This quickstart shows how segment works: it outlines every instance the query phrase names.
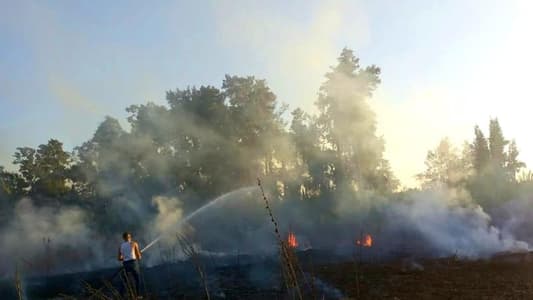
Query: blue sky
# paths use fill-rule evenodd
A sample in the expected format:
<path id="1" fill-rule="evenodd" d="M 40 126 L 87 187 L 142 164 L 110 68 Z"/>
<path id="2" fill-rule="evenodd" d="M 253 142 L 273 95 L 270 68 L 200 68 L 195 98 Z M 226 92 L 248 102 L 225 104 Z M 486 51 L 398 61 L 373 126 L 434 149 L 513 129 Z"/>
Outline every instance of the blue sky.
<path id="1" fill-rule="evenodd" d="M 251 75 L 266 79 L 280 101 L 312 111 L 317 91 L 325 73 L 343 47 L 351 47 L 360 58 L 363 65 L 376 64 L 382 68 L 382 85 L 372 101 L 380 122 L 379 129 L 387 143 L 387 154 L 397 175 L 407 185 L 414 184 L 413 175 L 423 170 L 424 153 L 446 135 L 458 144 L 470 138 L 475 124 L 485 127 L 490 117 L 499 117 L 506 135 L 517 139 L 524 160 L 533 165 L 533 145 L 523 127 L 532 94 L 528 87 L 531 67 L 533 6 L 525 1 L 252 1 L 13 1 L 0 0 L 0 165 L 9 165 L 16 146 L 35 146 L 57 137 L 70 149 L 88 139 L 106 114 L 119 118 L 125 126 L 126 106 L 149 101 L 163 104 L 165 91 L 190 85 L 220 85 L 224 74 Z M 405 140 L 416 139 L 416 150 Z"/>

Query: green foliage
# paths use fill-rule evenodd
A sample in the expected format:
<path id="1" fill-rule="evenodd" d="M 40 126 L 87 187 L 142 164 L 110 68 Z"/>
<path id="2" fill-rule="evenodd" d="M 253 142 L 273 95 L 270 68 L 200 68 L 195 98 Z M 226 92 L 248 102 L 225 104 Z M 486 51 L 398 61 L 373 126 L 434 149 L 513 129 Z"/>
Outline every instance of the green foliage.
<path id="1" fill-rule="evenodd" d="M 502 130 L 499 123 L 498 119 L 491 119 L 489 126 L 489 140 L 488 138 L 491 161 L 494 167 L 502 168 L 504 166 L 506 157 L 505 148 L 508 143 L 508 141 L 504 138 Z"/>
<path id="2" fill-rule="evenodd" d="M 60 142 L 54 139 L 36 148 L 25 147 L 16 149 L 14 164 L 18 166 L 18 173 L 0 173 L 2 193 L 17 196 L 30 195 L 39 204 L 76 204 L 90 211 L 97 225 L 107 223 L 101 228 L 135 226 L 124 215 L 156 210 L 151 200 L 154 196 L 166 194 L 179 196 L 185 210 L 198 207 L 209 199 L 240 187 L 252 185 L 257 177 L 262 177 L 276 199 L 302 201 L 307 206 L 320 206 L 318 219 L 332 218 L 336 199 L 358 199 L 357 193 L 370 190 L 383 194 L 392 192 L 398 186 L 388 163 L 383 157 L 384 140 L 376 134 L 376 117 L 368 102 L 380 82 L 380 70 L 377 66 L 362 67 L 350 49 L 343 49 L 337 63 L 325 77 L 316 102 L 318 115 L 310 115 L 298 108 L 293 111 L 291 120 L 286 119 L 286 106 L 279 103 L 266 81 L 253 77 L 225 76 L 221 87 L 204 86 L 173 90 L 166 93 L 166 105 L 151 103 L 130 106 L 126 109 L 131 130 L 124 130 L 117 119 L 106 117 L 89 140 L 74 149 L 73 155 L 64 151 Z M 118 209 L 128 209 L 110 218 L 109 213 Z"/>
<path id="3" fill-rule="evenodd" d="M 320 133 L 320 144 L 324 151 L 331 179 L 337 184 L 350 186 L 355 185 L 359 189 L 374 189 L 383 190 L 394 188 L 395 184 L 387 163 L 383 158 L 384 146 L 384 140 L 376 135 L 377 120 L 367 101 L 380 82 L 380 69 L 374 65 L 362 69 L 359 64 L 359 59 L 354 56 L 352 51 L 348 49 L 343 49 L 337 64 L 326 76 L 327 80 L 321 86 L 317 105 L 320 111 L 317 121 L 317 127 Z"/>
<path id="4" fill-rule="evenodd" d="M 474 200 L 489 211 L 514 198 L 521 183 L 528 181 L 528 175 L 523 173 L 519 177 L 520 171 L 527 166 L 518 159 L 519 151 L 515 141 L 508 142 L 505 138 L 498 119 L 491 119 L 489 125 L 489 139 L 486 138 L 479 126 L 474 127 L 474 139 L 471 145 L 467 143 L 461 153 L 446 139 L 442 140 L 435 150 L 429 151 L 426 158 L 426 170 L 417 176 L 423 186 L 429 186 L 437 184 L 443 184 L 449 187 L 466 189 Z"/>
<path id="5" fill-rule="evenodd" d="M 47 144 L 42 144 L 36 149 L 26 147 L 18 148 L 14 156 L 15 157 L 14 164 L 19 165 L 19 172 L 24 180 L 24 186 L 27 187 L 29 195 L 42 195 L 50 198 L 59 197 L 65 195 L 70 189 L 67 182 L 71 159 L 70 154 L 64 151 L 62 143 L 54 139 L 50 139 Z"/>
<path id="6" fill-rule="evenodd" d="M 472 174 L 469 161 L 470 157 L 467 156 L 467 152 L 460 153 L 458 149 L 453 146 L 448 138 L 444 138 L 434 150 L 430 150 L 425 159 L 426 171 L 416 176 L 424 186 L 431 186 L 441 184 L 451 187 L 463 187 L 468 178 Z"/>
<path id="7" fill-rule="evenodd" d="M 518 161 L 518 149 L 515 143 L 510 144 L 505 138 L 498 119 L 491 119 L 489 123 L 489 138 L 485 139 L 484 134 L 477 125 L 475 129 L 475 137 L 472 147 L 472 154 L 475 171 L 468 179 L 467 187 L 473 199 L 489 211 L 500 206 L 506 201 L 513 199 L 516 195 L 517 185 L 516 175 L 521 168 L 526 166 L 522 162 Z"/>
<path id="8" fill-rule="evenodd" d="M 519 153 L 518 147 L 517 146 L 516 141 L 512 140 L 509 145 L 508 148 L 506 155 L 506 159 L 504 163 L 504 167 L 508 174 L 508 177 L 514 180 L 517 176 L 519 172 L 521 169 L 526 167 L 526 164 L 518 159 Z"/>
<path id="9" fill-rule="evenodd" d="M 0 165 L 0 197 L 7 197 L 14 198 L 23 194 L 26 186 L 25 185 L 24 179 L 19 173 L 5 171 L 5 169 Z"/>
<path id="10" fill-rule="evenodd" d="M 474 129 L 475 137 L 474 141 L 472 145 L 473 160 L 473 164 L 476 172 L 481 173 L 485 169 L 488 164 L 490 160 L 490 155 L 488 143 L 484 135 L 478 125 Z"/>

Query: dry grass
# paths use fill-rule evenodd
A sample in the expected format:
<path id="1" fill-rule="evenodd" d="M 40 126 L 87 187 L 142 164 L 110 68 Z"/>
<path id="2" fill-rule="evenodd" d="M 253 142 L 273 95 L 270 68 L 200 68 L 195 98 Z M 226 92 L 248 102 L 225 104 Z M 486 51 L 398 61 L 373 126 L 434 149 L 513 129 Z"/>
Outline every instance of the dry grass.
<path id="1" fill-rule="evenodd" d="M 300 277 L 305 281 L 310 288 L 314 297 L 314 293 L 312 284 L 308 284 L 303 271 L 293 250 L 282 237 L 279 228 L 278 223 L 274 216 L 260 179 L 257 177 L 257 182 L 261 192 L 265 205 L 268 214 L 274 227 L 274 231 L 280 247 L 280 259 L 282 263 L 282 273 L 285 285 L 292 298 L 304 299 L 299 280 Z"/>
<path id="2" fill-rule="evenodd" d="M 179 243 L 183 252 L 192 262 L 195 268 L 199 275 L 204 288 L 205 294 L 207 299 L 210 300 L 210 295 L 207 281 L 207 277 L 201 262 L 200 257 L 193 243 L 183 235 L 178 234 L 177 237 Z"/>
<path id="3" fill-rule="evenodd" d="M 15 275 L 15 286 L 18 300 L 22 300 L 23 298 L 22 282 L 21 282 L 19 270 L 18 266 L 16 266 Z"/>
<path id="4" fill-rule="evenodd" d="M 88 294 L 88 300 L 133 300 L 138 298 L 135 287 L 130 278 L 126 273 L 125 269 L 121 267 L 120 269 L 106 280 L 103 280 L 103 286 L 99 288 L 95 288 L 87 282 L 83 282 L 84 290 Z M 121 295 L 121 294 L 112 283 L 112 280 L 119 275 L 121 279 L 121 283 L 125 288 L 125 295 Z M 106 290 L 109 293 L 105 293 Z"/>
<path id="5" fill-rule="evenodd" d="M 83 283 L 84 285 L 85 292 L 89 295 L 88 299 L 101 300 L 134 300 L 138 299 L 135 289 L 134 285 L 130 281 L 127 276 L 121 276 L 122 282 L 126 288 L 126 294 L 122 295 L 112 284 L 110 281 L 106 280 L 103 282 L 104 286 L 98 289 L 95 288 L 86 282 Z M 105 290 L 109 291 L 109 293 L 104 293 Z M 122 268 L 121 272 L 125 272 Z"/>

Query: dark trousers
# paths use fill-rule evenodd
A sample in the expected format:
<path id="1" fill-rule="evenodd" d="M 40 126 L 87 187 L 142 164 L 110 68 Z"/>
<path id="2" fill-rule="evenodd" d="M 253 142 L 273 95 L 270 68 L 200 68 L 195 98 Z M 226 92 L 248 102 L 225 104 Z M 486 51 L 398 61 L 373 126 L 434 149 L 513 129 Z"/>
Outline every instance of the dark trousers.
<path id="1" fill-rule="evenodd" d="M 127 261 L 124 261 L 123 264 L 124 269 L 123 274 L 123 279 L 126 284 L 129 284 L 129 287 L 133 288 L 136 293 L 136 295 L 140 295 L 140 271 L 139 264 L 137 260 L 131 260 Z M 130 282 L 132 277 L 134 282 Z M 132 284 L 136 285 L 133 287 Z"/>

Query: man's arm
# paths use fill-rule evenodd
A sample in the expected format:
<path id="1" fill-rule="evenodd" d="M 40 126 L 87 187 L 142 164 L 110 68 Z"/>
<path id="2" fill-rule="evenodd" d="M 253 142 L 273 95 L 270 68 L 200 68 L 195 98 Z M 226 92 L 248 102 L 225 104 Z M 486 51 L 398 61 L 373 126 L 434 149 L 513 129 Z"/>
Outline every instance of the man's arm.
<path id="1" fill-rule="evenodd" d="M 119 261 L 123 261 L 123 255 L 122 255 L 120 247 L 118 249 L 118 257 L 117 257 Z"/>
<path id="2" fill-rule="evenodd" d="M 134 242 L 134 249 L 137 259 L 140 260 L 142 256 L 142 254 L 140 250 L 139 251 L 139 246 L 137 242 Z"/>

